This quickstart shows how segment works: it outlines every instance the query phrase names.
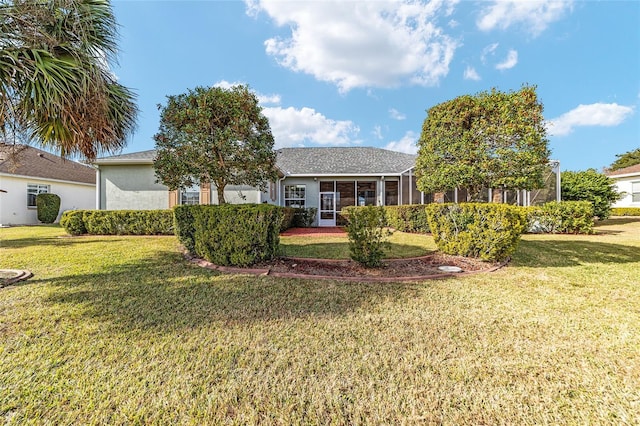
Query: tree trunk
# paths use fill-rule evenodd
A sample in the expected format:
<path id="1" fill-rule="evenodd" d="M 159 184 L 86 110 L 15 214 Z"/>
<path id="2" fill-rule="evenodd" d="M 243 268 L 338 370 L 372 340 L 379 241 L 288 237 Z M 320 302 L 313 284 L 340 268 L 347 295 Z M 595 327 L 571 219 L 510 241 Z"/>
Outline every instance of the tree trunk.
<path id="1" fill-rule="evenodd" d="M 223 183 L 218 182 L 216 185 L 217 190 L 218 204 L 221 205 L 226 204 L 226 201 L 224 195 L 224 189 L 226 185 Z"/>

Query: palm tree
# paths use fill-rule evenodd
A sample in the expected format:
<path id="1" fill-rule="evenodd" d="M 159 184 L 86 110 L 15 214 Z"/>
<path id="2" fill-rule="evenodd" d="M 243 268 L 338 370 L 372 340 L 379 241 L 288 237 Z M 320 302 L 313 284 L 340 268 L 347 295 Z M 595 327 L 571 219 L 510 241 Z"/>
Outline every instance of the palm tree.
<path id="1" fill-rule="evenodd" d="M 26 133 L 31 139 L 66 156 L 80 155 L 91 161 L 100 153 L 117 151 L 125 146 L 127 137 L 134 131 L 137 112 L 135 96 L 131 90 L 119 84 L 108 68 L 109 61 L 114 61 L 117 53 L 117 24 L 108 0 L 0 0 L 0 129 L 5 135 L 17 132 Z"/>

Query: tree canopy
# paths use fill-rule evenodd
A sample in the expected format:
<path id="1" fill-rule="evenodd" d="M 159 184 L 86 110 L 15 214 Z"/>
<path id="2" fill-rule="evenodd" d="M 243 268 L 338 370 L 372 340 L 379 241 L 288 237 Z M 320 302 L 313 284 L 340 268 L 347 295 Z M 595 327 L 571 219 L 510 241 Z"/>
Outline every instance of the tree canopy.
<path id="1" fill-rule="evenodd" d="M 154 164 L 158 179 L 172 190 L 183 189 L 204 182 L 213 183 L 217 189 L 219 205 L 225 203 L 224 190 L 227 185 L 250 185 L 265 190 L 267 182 L 277 179 L 275 167 L 276 154 L 273 148 L 274 141 L 267 118 L 263 115 L 256 96 L 244 85 L 238 85 L 228 89 L 214 87 L 210 88 L 198 87 L 181 95 L 168 96 L 166 106 L 159 105 L 161 115 L 159 132 L 155 136 L 157 155 Z"/>
<path id="2" fill-rule="evenodd" d="M 601 219 L 605 219 L 609 217 L 612 203 L 620 199 L 621 194 L 617 190 L 614 180 L 594 169 L 588 169 L 584 171 L 565 171 L 561 173 L 561 196 L 562 200 L 571 201 L 588 201 L 592 203 L 594 207 L 594 215 Z"/>
<path id="3" fill-rule="evenodd" d="M 640 148 L 621 154 L 616 154 L 617 159 L 612 163 L 608 169 L 609 171 L 613 171 L 632 166 L 640 163 Z"/>
<path id="4" fill-rule="evenodd" d="M 419 189 L 424 192 L 444 191 L 455 188 L 466 188 L 472 200 L 478 200 L 482 189 L 502 186 L 513 189 L 532 189 L 542 187 L 544 171 L 549 160 L 549 152 L 543 116 L 543 106 L 538 100 L 535 86 L 523 86 L 521 90 L 504 93 L 495 89 L 473 95 L 465 95 L 437 105 L 428 110 L 418 143 L 419 151 L 416 165 L 417 183 Z"/>
<path id="5" fill-rule="evenodd" d="M 79 155 L 92 160 L 98 153 L 117 151 L 126 144 L 126 139 L 134 130 L 137 113 L 134 92 L 118 83 L 108 68 L 108 62 L 114 60 L 117 53 L 117 25 L 109 0 L 0 0 L 0 129 L 7 143 L 12 135 L 25 135 L 28 139 L 59 152 L 62 156 Z"/>

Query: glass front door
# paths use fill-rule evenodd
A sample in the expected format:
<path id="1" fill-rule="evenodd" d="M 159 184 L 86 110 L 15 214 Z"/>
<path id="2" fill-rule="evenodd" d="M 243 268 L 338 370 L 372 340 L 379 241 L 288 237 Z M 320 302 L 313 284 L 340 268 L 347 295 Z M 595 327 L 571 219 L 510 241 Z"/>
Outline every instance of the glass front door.
<path id="1" fill-rule="evenodd" d="M 319 213 L 319 217 L 318 226 L 322 227 L 325 226 L 336 226 L 336 214 L 335 210 L 336 204 L 336 198 L 334 192 L 320 192 Z"/>

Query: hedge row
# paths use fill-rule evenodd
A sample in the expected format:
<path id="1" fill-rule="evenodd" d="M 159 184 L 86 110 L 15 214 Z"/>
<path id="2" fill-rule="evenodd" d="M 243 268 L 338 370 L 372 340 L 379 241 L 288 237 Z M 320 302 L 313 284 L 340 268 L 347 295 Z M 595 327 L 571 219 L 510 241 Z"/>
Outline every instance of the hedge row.
<path id="1" fill-rule="evenodd" d="M 176 234 L 181 242 L 189 252 L 205 259 L 218 265 L 246 266 L 275 257 L 278 251 L 280 226 L 284 216 L 283 208 L 276 206 L 264 204 L 252 204 L 230 205 L 210 205 L 176 206 L 175 211 L 175 220 Z"/>
<path id="2" fill-rule="evenodd" d="M 60 223 L 70 235 L 89 234 L 100 235 L 170 235 L 174 233 L 173 224 L 173 210 L 71 210 L 63 213 Z"/>
<path id="3" fill-rule="evenodd" d="M 564 201 L 560 202 L 550 202 L 540 206 L 528 207 L 524 208 L 527 213 L 528 225 L 527 232 L 534 233 L 559 233 L 582 234 L 592 234 L 594 231 L 594 208 L 592 203 L 588 201 Z"/>
<path id="4" fill-rule="evenodd" d="M 640 216 L 640 207 L 625 207 L 621 208 L 612 208 L 611 211 L 611 216 Z"/>
<path id="5" fill-rule="evenodd" d="M 402 232 L 423 233 L 430 233 L 429 225 L 426 212 L 425 205 L 401 205 L 397 206 L 384 206 L 388 226 Z"/>
<path id="6" fill-rule="evenodd" d="M 457 255 L 476 258 L 489 261 L 503 260 L 512 254 L 517 247 L 521 234 L 526 230 L 527 220 L 524 210 L 519 207 L 505 204 L 481 203 L 471 203 L 453 204 L 446 204 L 431 204 L 426 206 L 427 216 L 434 240 L 439 250 L 447 254 Z"/>

